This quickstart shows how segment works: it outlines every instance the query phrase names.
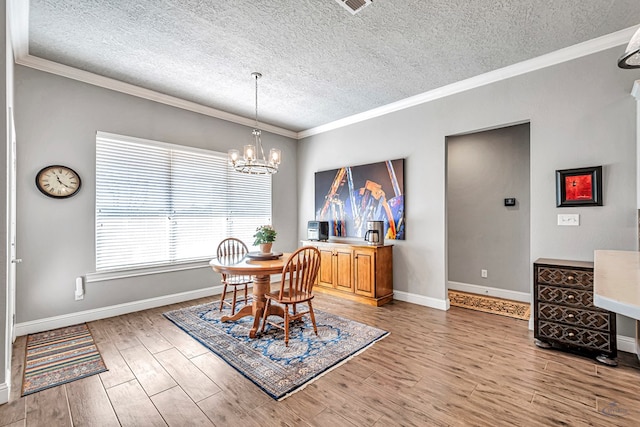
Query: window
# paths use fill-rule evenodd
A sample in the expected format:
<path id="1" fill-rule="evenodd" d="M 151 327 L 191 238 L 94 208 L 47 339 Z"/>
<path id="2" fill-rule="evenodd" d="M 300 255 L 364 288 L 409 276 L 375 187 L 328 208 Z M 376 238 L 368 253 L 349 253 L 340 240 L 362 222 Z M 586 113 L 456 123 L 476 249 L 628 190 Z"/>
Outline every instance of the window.
<path id="1" fill-rule="evenodd" d="M 227 165 L 226 154 L 181 146 L 98 132 L 96 140 L 96 272 L 173 264 L 213 258 L 219 241 L 229 236 L 237 237 L 251 247 L 256 226 L 271 223 L 271 176 L 244 175 L 236 172 Z"/>

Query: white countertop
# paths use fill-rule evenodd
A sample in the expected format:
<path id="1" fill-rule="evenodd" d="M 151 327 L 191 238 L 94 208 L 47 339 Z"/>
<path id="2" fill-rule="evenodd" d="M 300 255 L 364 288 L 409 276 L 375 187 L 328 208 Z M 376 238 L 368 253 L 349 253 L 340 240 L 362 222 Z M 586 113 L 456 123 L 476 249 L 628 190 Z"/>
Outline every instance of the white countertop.
<path id="1" fill-rule="evenodd" d="M 633 251 L 596 250 L 594 257 L 594 305 L 635 319 L 640 321 L 640 252 Z"/>

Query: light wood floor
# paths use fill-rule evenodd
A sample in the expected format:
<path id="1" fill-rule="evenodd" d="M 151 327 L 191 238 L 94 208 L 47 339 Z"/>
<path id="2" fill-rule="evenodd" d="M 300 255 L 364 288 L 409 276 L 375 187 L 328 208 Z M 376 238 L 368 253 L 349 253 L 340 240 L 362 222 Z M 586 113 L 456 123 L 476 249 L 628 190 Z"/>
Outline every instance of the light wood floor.
<path id="1" fill-rule="evenodd" d="M 447 312 L 396 301 L 378 308 L 318 294 L 314 307 L 391 331 L 389 336 L 282 402 L 274 401 L 241 375 L 163 317 L 163 311 L 208 301 L 202 299 L 88 323 L 110 371 L 20 398 L 25 336 L 15 342 L 11 402 L 0 407 L 0 426 L 193 426 L 197 425 L 234 426 L 459 426 L 640 425 L 640 367 L 634 355 L 620 353 L 618 368 L 605 367 L 590 359 L 553 350 L 543 350 L 533 346 L 533 336 L 525 321 L 453 307 Z"/>

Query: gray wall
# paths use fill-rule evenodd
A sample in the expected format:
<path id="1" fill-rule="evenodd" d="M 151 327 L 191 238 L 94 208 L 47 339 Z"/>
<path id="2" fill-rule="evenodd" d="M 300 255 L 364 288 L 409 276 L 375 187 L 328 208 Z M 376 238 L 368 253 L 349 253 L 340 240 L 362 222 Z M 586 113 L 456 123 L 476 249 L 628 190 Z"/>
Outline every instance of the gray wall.
<path id="1" fill-rule="evenodd" d="M 407 240 L 394 243 L 394 286 L 401 296 L 418 296 L 436 302 L 445 300 L 447 284 L 446 179 L 445 136 L 467 133 L 517 123 L 530 122 L 531 166 L 531 238 L 529 264 L 541 257 L 592 261 L 594 249 L 636 250 L 637 246 L 635 165 L 636 151 L 635 101 L 630 93 L 634 81 L 640 77 L 640 70 L 621 70 L 616 65 L 617 59 L 623 50 L 622 46 L 515 77 L 304 139 L 298 151 L 299 209 L 299 235 L 304 237 L 304 221 L 313 217 L 313 172 L 334 168 L 349 163 L 358 164 L 405 157 L 406 219 Z M 586 165 L 604 165 L 604 206 L 569 210 L 555 208 L 555 169 L 579 167 Z M 558 227 L 556 214 L 578 212 L 582 224 L 578 227 Z M 619 333 L 633 336 L 632 322 L 626 319 L 619 323 Z"/>
<path id="2" fill-rule="evenodd" d="M 18 139 L 18 247 L 23 263 L 18 267 L 16 308 L 18 323 L 41 319 L 206 288 L 219 283 L 219 276 L 207 268 L 90 283 L 85 286 L 86 296 L 80 302 L 74 299 L 75 278 L 95 271 L 95 138 L 97 130 L 224 152 L 231 148 L 238 148 L 251 139 L 250 128 L 24 67 L 17 65 L 15 74 L 16 96 L 16 131 Z M 282 149 L 283 161 L 280 172 L 273 177 L 273 223 L 279 234 L 275 246 L 278 250 L 289 251 L 297 247 L 297 232 L 293 224 L 297 224 L 296 163 L 297 141 L 265 132 L 262 137 L 266 147 L 276 147 Z M 51 164 L 69 165 L 79 173 L 83 183 L 80 192 L 72 198 L 60 200 L 51 199 L 40 193 L 33 182 L 39 169 Z"/>
<path id="3" fill-rule="evenodd" d="M 528 293 L 530 289 L 529 274 L 530 221 L 529 184 L 529 123 L 494 130 L 447 138 L 447 203 L 448 281 Z M 514 197 L 518 200 L 516 206 L 506 207 L 503 199 L 507 197 Z M 481 278 L 481 269 L 488 270 L 488 278 Z"/>

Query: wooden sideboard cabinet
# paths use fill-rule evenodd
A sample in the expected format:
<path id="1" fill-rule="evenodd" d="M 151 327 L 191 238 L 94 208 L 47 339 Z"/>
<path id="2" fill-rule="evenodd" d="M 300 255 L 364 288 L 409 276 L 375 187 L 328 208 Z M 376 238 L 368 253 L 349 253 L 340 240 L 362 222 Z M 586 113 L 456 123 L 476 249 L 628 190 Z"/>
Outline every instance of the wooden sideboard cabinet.
<path id="1" fill-rule="evenodd" d="M 616 314 L 594 306 L 593 285 L 594 278 L 593 263 L 589 262 L 571 261 L 551 259 L 538 259 L 534 264 L 534 331 L 535 343 L 538 347 L 545 348 L 557 347 L 570 349 L 596 356 L 599 362 L 612 366 L 617 365 Z"/>
<path id="2" fill-rule="evenodd" d="M 315 246 L 321 253 L 321 263 L 315 290 L 335 295 L 376 306 L 380 306 L 392 300 L 393 296 L 392 245 L 373 246 L 333 242 L 302 241 L 302 245 Z"/>

